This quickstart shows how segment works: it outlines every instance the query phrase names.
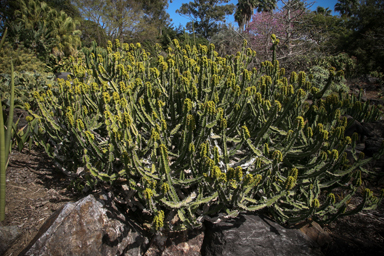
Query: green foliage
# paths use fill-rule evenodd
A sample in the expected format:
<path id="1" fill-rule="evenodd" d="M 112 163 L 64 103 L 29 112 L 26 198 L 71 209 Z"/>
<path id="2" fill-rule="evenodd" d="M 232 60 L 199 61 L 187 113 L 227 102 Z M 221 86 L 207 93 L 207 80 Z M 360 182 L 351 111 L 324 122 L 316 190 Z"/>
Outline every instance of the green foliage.
<path id="1" fill-rule="evenodd" d="M 337 71 L 338 70 L 343 70 L 345 76 L 348 77 L 353 77 L 356 72 L 356 58 L 352 57 L 351 57 L 346 53 L 341 53 L 337 55 L 326 56 L 324 64 L 323 62 L 322 65 L 328 67 L 328 68 L 333 67 L 335 67 Z"/>
<path id="2" fill-rule="evenodd" d="M 362 166 L 384 154 L 384 147 L 373 158 L 361 159 L 355 151 L 356 140 L 344 136 L 346 122 L 342 115 L 350 114 L 360 120 L 376 120 L 380 115 L 379 109 L 360 102 L 358 98 L 341 93 L 322 99 L 325 92 L 343 73 L 330 69 L 326 84 L 322 90 L 312 86 L 305 72 L 292 73 L 287 78 L 278 61 L 265 61 L 257 68 L 246 70 L 255 55 L 245 41 L 236 56 L 219 57 L 214 45 L 204 46 L 187 45 L 183 47 L 174 39 L 167 56 L 159 55 L 162 46 L 156 45 L 157 55 L 149 56 L 140 44 L 122 44 L 118 41 L 108 43 L 107 50 L 101 51 L 94 47 L 84 51 L 85 59 L 72 60 L 71 72 L 77 77 L 68 81 L 59 81 L 57 86 L 33 93 L 40 111 L 31 114 L 39 123 L 36 139 L 58 167 L 73 177 L 93 182 L 87 183 L 107 182 L 115 186 L 126 185 L 130 196 L 125 199 L 152 214 L 154 229 L 183 229 L 201 226 L 203 220 L 222 215 L 235 216 L 241 211 L 268 210 L 279 223 L 293 224 L 311 217 L 320 222 L 325 222 L 366 209 L 373 209 L 382 201 L 383 193 L 377 197 L 367 190 L 362 201 L 354 210 L 346 211 L 347 202 L 358 190 L 359 182 L 353 182 L 357 172 L 366 170 Z M 348 196 L 341 200 L 335 200 L 334 192 L 340 189 Z M 355 161 L 348 164 L 345 150 L 350 147 Z M 166 221 L 174 218 L 174 214 L 179 217 L 174 227 Z M 307 97 L 312 97 L 312 106 L 307 101 Z"/>
<path id="3" fill-rule="evenodd" d="M 176 28 L 166 26 L 168 27 L 164 27 L 163 33 L 161 37 L 157 40 L 160 45 L 162 50 L 160 54 L 164 56 L 169 52 L 169 48 L 172 47 L 174 39 L 178 40 L 180 46 L 184 49 L 186 45 L 204 45 L 209 46 L 209 41 L 202 37 L 195 34 L 191 34 L 186 32 L 187 31 L 180 26 L 177 30 Z M 148 52 L 149 56 L 154 56 L 158 55 L 157 45 L 153 41 L 147 40 L 142 43 L 142 47 Z M 152 65 L 155 59 L 151 58 L 151 63 Z"/>
<path id="4" fill-rule="evenodd" d="M 233 55 L 237 54 L 236 53 L 241 47 L 244 39 L 248 39 L 249 37 L 247 33 L 243 33 L 239 31 L 235 30 L 237 29 L 231 25 L 227 25 L 229 26 L 223 26 L 223 28 L 211 38 L 211 42 L 216 45 L 217 49 L 218 52 L 220 56 Z"/>
<path id="5" fill-rule="evenodd" d="M 310 70 L 314 68 L 312 67 L 318 66 L 315 69 L 318 69 L 320 73 L 322 72 L 324 73 L 331 68 L 336 68 L 334 69 L 343 71 L 344 77 L 349 78 L 358 76 L 357 71 L 357 62 L 355 57 L 351 57 L 346 53 L 341 53 L 337 55 L 331 55 L 321 56 L 308 61 L 306 65 L 311 67 L 307 69 Z M 323 71 L 320 71 L 320 69 L 323 70 Z"/>
<path id="6" fill-rule="evenodd" d="M 3 47 L 0 51 L 0 69 L 2 73 L 6 73 L 11 74 L 10 66 L 11 60 L 14 65 L 14 70 L 19 72 L 22 71 L 33 71 L 42 72 L 46 71 L 47 67 L 44 63 L 37 58 L 30 50 L 26 48 L 22 45 L 20 45 L 15 49 L 7 42 L 5 42 Z"/>
<path id="7" fill-rule="evenodd" d="M 56 9 L 58 12 L 63 11 L 70 17 L 73 19 L 77 19 L 81 16 L 79 11 L 71 2 L 71 0 L 46 0 L 45 2 L 52 8 Z"/>
<path id="8" fill-rule="evenodd" d="M 14 100 L 16 105 L 20 108 L 24 108 L 27 102 L 28 108 L 32 110 L 37 110 L 37 105 L 33 97 L 33 91 L 44 91 L 51 86 L 56 83 L 55 79 L 55 75 L 53 73 L 35 72 L 16 72 L 16 70 L 13 74 L 14 88 L 15 99 Z M 8 92 L 10 91 L 12 79 L 10 74 L 0 74 L 0 86 L 1 100 L 5 105 L 10 106 L 10 95 Z"/>
<path id="9" fill-rule="evenodd" d="M 373 71 L 370 73 L 371 77 L 377 78 L 378 79 L 378 83 L 381 85 L 384 85 L 384 76 L 383 72 Z"/>
<path id="10" fill-rule="evenodd" d="M 359 75 L 367 75 L 372 71 L 374 71 L 381 67 L 384 67 L 384 49 L 381 47 L 384 43 L 384 37 L 382 36 L 384 32 L 384 21 L 383 19 L 384 3 L 381 1 L 368 0 L 355 4 L 356 1 L 345 1 L 352 4 L 349 9 L 345 12 L 349 18 L 347 19 L 346 26 L 349 29 L 350 33 L 340 38 L 339 42 L 337 44 L 337 51 L 343 51 L 357 58 L 357 71 Z"/>
<path id="11" fill-rule="evenodd" d="M 203 37 L 208 39 L 220 30 L 220 25 L 216 22 L 225 22 L 225 15 L 231 15 L 235 7 L 233 4 L 227 4 L 223 5 L 223 3 L 228 3 L 229 0 L 195 0 L 188 3 L 183 3 L 181 7 L 176 12 L 187 17 L 193 21 L 186 24 L 186 26 L 189 31 L 194 32 Z"/>
<path id="12" fill-rule="evenodd" d="M 85 47 L 89 47 L 91 46 L 93 41 L 96 41 L 97 44 L 103 47 L 107 47 L 107 36 L 105 30 L 97 23 L 93 21 L 89 20 L 82 20 L 80 23 L 79 30 L 83 31 L 82 32 L 81 37 L 82 46 Z"/>
<path id="13" fill-rule="evenodd" d="M 318 88 L 321 90 L 324 88 L 327 83 L 329 75 L 329 69 L 325 68 L 321 66 L 312 66 L 309 72 L 313 77 L 314 78 L 310 80 L 313 86 Z M 340 91 L 344 93 L 348 93 L 350 88 L 346 85 L 346 81 L 342 76 L 335 81 L 333 82 L 329 88 L 324 94 L 325 97 L 333 93 L 339 93 Z"/>
<path id="14" fill-rule="evenodd" d="M 15 75 L 12 59 L 10 63 L 11 68 L 9 80 L 6 86 L 2 80 L 0 84 L 2 91 L 4 88 L 4 84 L 8 91 L 1 93 L 0 108 L 0 222 L 5 219 L 5 211 L 6 179 L 6 170 L 10 159 L 8 158 L 15 141 L 20 151 L 24 148 L 24 143 L 28 140 L 31 149 L 32 139 L 30 135 L 32 131 L 32 127 L 36 126 L 37 119 L 33 120 L 33 118 L 29 116 L 27 119 L 28 125 L 24 132 L 23 129 L 16 131 L 16 127 L 19 122 L 14 123 L 13 117 L 15 106 L 15 85 L 14 81 Z M 7 28 L 2 37 L 0 44 L 0 51 L 2 50 L 7 32 Z M 8 92 L 8 99 L 7 103 L 3 105 L 3 99 Z"/>
<path id="15" fill-rule="evenodd" d="M 340 12 L 341 15 L 344 16 L 352 16 L 356 11 L 359 8 L 360 4 L 358 0 L 338 0 L 338 1 L 335 6 L 335 11 Z"/>
<path id="16" fill-rule="evenodd" d="M 346 25 L 347 19 L 342 17 L 335 16 L 329 15 L 326 9 L 322 9 L 318 7 L 318 10 L 310 13 L 305 16 L 305 22 L 301 25 L 309 28 L 308 32 L 308 36 L 311 40 L 315 41 L 319 52 L 324 55 L 335 52 L 339 42 L 339 40 L 351 34 Z"/>
<path id="17" fill-rule="evenodd" d="M 47 63 L 51 66 L 55 65 L 63 56 L 67 56 L 76 53 L 78 45 L 80 47 L 80 31 L 75 29 L 78 24 L 78 21 L 74 20 L 62 11 L 58 12 L 44 2 L 37 0 L 18 0 L 18 8 L 15 12 L 15 20 L 9 21 L 8 25 L 10 29 L 10 32 L 8 41 L 13 45 L 21 43 L 27 48 L 32 50 L 43 62 Z M 55 63 L 48 63 L 54 59 Z M 52 54 L 53 58 L 50 58 Z"/>

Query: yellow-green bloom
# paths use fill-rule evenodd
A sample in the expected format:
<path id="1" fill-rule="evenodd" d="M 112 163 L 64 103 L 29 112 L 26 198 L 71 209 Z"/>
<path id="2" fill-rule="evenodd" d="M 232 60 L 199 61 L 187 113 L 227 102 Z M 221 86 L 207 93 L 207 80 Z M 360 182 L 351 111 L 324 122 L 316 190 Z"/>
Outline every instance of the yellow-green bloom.
<path id="1" fill-rule="evenodd" d="M 28 116 L 25 118 L 28 123 L 32 122 L 33 121 L 33 117 L 32 116 Z"/>
<path id="2" fill-rule="evenodd" d="M 285 189 L 288 190 L 292 189 L 295 185 L 296 180 L 295 179 L 294 177 L 290 176 L 289 176 L 286 181 L 285 184 Z"/>
<path id="3" fill-rule="evenodd" d="M 244 139 L 246 140 L 250 138 L 250 133 L 246 125 L 243 125 L 242 128 L 242 134 Z"/>
<path id="4" fill-rule="evenodd" d="M 164 211 L 160 210 L 156 216 L 155 216 L 153 221 L 155 228 L 155 230 L 159 230 L 160 228 L 164 226 Z"/>
<path id="5" fill-rule="evenodd" d="M 319 208 L 320 207 L 320 203 L 318 199 L 314 199 L 311 203 L 311 206 L 315 208 Z"/>

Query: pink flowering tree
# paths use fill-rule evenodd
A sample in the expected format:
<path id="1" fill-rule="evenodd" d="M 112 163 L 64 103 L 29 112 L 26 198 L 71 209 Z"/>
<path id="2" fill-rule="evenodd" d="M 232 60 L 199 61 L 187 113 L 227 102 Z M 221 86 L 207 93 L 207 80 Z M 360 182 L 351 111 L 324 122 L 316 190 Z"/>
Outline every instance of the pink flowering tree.
<path id="1" fill-rule="evenodd" d="M 281 62 L 292 64 L 292 63 L 297 62 L 297 58 L 306 54 L 309 53 L 310 49 L 314 46 L 314 42 L 308 38 L 309 28 L 306 27 L 304 22 L 306 14 L 307 6 L 303 1 L 284 0 L 280 6 L 282 7 L 270 12 L 258 12 L 252 16 L 252 20 L 246 30 L 250 38 L 250 46 L 257 51 L 259 60 L 270 60 L 272 56 L 271 49 L 272 43 L 270 38 L 273 33 L 280 41 L 277 50 L 277 59 Z"/>
<path id="2" fill-rule="evenodd" d="M 277 17 L 282 15 L 283 13 L 274 11 L 275 12 L 265 12 L 257 13 L 252 16 L 252 20 L 249 24 L 246 30 L 250 37 L 250 41 L 249 43 L 252 48 L 257 51 L 259 58 L 266 59 L 271 56 L 271 50 L 272 42 L 270 38 L 272 34 L 275 34 L 277 38 L 281 39 L 284 35 L 284 29 L 280 21 Z"/>

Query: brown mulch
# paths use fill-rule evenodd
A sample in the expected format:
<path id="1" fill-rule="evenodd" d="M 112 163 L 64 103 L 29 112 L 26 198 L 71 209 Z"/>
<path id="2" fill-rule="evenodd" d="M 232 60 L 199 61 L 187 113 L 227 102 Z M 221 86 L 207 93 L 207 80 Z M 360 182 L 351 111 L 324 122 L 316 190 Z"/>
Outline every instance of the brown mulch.
<path id="1" fill-rule="evenodd" d="M 4 255 L 9 256 L 18 255 L 34 237 L 46 219 L 68 202 L 77 201 L 82 195 L 72 187 L 69 179 L 59 171 L 55 169 L 52 163 L 43 151 L 36 149 L 29 151 L 25 148 L 22 152 L 12 151 L 7 171 L 6 198 L 6 217 L 0 226 L 17 226 L 22 230 L 22 234 Z M 342 218 L 322 228 L 331 235 L 332 242 L 321 249 L 325 255 L 346 255 L 350 256 L 365 255 L 384 255 L 384 201 L 376 210 L 359 213 L 355 215 Z M 369 177 L 367 182 L 362 185 L 370 189 L 378 196 L 380 188 L 384 188 L 383 169 L 370 167 L 379 176 Z M 366 96 L 370 99 L 378 99 L 378 90 L 376 86 L 374 90 L 367 90 Z M 368 84 L 356 83 L 350 85 L 353 89 L 362 88 L 368 88 Z M 358 204 L 362 197 L 357 197 L 350 202 L 351 209 Z"/>

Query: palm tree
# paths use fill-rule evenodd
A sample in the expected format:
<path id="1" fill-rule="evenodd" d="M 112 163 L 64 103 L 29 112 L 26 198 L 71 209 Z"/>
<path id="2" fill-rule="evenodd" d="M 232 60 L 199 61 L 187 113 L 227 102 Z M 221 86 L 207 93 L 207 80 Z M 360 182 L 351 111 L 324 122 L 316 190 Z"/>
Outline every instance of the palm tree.
<path id="1" fill-rule="evenodd" d="M 241 31 L 244 31 L 244 25 L 246 29 L 248 25 L 256 8 L 258 12 L 267 11 L 271 11 L 276 8 L 276 0 L 239 0 L 236 6 L 236 10 L 234 16 L 235 20 L 238 24 Z"/>
<path id="2" fill-rule="evenodd" d="M 314 12 L 316 14 L 320 14 L 326 16 L 331 16 L 332 10 L 329 9 L 329 7 L 325 8 L 320 6 L 318 6 Z"/>

